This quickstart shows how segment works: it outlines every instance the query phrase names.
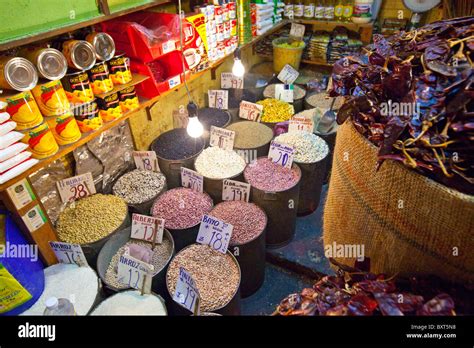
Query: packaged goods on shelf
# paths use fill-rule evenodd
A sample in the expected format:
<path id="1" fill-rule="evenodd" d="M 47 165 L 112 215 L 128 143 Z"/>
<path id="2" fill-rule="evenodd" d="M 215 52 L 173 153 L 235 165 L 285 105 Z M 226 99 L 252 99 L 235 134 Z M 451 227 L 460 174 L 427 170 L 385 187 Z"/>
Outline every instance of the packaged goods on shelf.
<path id="1" fill-rule="evenodd" d="M 29 145 L 22 143 L 15 143 L 5 148 L 0 150 L 0 162 L 1 162 L 5 161 L 23 151 L 27 149 Z"/>
<path id="2" fill-rule="evenodd" d="M 3 173 L 26 160 L 31 157 L 32 153 L 28 151 L 24 151 L 16 155 L 5 161 L 1 162 L 0 163 L 0 173 Z"/>

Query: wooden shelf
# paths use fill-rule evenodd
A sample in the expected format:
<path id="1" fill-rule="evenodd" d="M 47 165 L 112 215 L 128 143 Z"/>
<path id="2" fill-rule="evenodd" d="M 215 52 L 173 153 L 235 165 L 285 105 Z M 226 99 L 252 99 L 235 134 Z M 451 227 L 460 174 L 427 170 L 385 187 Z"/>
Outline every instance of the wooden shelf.
<path id="1" fill-rule="evenodd" d="M 347 29 L 357 30 L 360 28 L 372 28 L 373 26 L 373 22 L 361 24 L 350 22 L 328 21 L 313 19 L 296 19 L 293 21 L 297 23 L 304 24 L 315 25 L 323 27 L 328 26 L 332 27 L 333 26 L 343 26 L 349 28 Z"/>
<path id="2" fill-rule="evenodd" d="M 328 63 L 323 61 L 319 61 L 311 60 L 302 59 L 302 63 L 314 65 L 321 66 L 329 67 L 333 67 L 333 64 Z"/>

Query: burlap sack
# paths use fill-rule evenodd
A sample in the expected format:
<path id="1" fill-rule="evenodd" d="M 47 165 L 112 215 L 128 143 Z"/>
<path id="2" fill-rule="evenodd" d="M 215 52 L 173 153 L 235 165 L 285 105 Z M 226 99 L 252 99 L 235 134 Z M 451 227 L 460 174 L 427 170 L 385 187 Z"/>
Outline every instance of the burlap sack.
<path id="1" fill-rule="evenodd" d="M 346 122 L 338 131 L 333 162 L 333 167 L 324 214 L 324 241 L 325 249 L 334 242 L 338 244 L 363 244 L 365 249 L 365 257 L 370 257 L 371 271 L 403 276 L 410 276 L 418 274 L 434 274 L 443 278 L 460 282 L 472 282 L 474 278 L 474 196 L 463 194 L 439 184 L 393 161 L 385 161 L 376 172 L 377 148 L 367 141 L 353 126 L 350 122 Z M 336 260 L 350 266 L 354 266 L 354 259 L 345 256 Z"/>

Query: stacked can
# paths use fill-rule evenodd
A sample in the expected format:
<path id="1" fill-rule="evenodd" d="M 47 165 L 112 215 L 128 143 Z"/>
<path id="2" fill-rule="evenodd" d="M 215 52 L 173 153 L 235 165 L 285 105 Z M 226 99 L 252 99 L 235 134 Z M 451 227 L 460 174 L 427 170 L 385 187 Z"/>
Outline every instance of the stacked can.
<path id="1" fill-rule="evenodd" d="M 237 0 L 237 8 L 238 30 L 238 36 L 239 44 L 244 44 L 250 42 L 252 39 L 252 28 L 250 12 L 250 0 Z"/>
<path id="2" fill-rule="evenodd" d="M 250 6 L 250 11 L 251 27 L 252 37 L 256 37 L 257 35 L 257 4 L 255 3 L 251 3 Z"/>

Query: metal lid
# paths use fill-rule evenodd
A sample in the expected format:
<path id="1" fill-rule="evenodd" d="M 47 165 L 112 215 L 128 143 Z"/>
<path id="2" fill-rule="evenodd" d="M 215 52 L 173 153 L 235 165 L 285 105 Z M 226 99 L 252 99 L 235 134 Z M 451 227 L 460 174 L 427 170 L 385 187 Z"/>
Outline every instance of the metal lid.
<path id="1" fill-rule="evenodd" d="M 39 74 L 42 77 L 51 80 L 58 80 L 64 77 L 66 73 L 68 68 L 66 59 L 63 54 L 59 51 L 53 48 L 46 48 L 41 51 L 38 57 L 37 62 L 37 66 Z"/>
<path id="2" fill-rule="evenodd" d="M 88 70 L 93 67 L 96 61 L 95 51 L 93 46 L 89 42 L 82 40 L 76 42 L 73 46 L 71 50 L 71 59 L 76 68 L 80 70 Z"/>
<path id="3" fill-rule="evenodd" d="M 106 61 L 110 59 L 114 56 L 115 52 L 115 44 L 113 38 L 109 34 L 101 32 L 103 33 L 96 33 L 93 39 L 92 44 L 95 50 L 97 59 L 101 60 Z"/>
<path id="4" fill-rule="evenodd" d="M 4 70 L 4 75 L 5 79 L 12 89 L 20 91 L 26 91 L 30 90 L 35 87 L 38 81 L 38 75 L 37 71 L 35 67 L 31 62 L 24 58 L 19 57 L 15 57 L 10 59 L 5 65 Z"/>

